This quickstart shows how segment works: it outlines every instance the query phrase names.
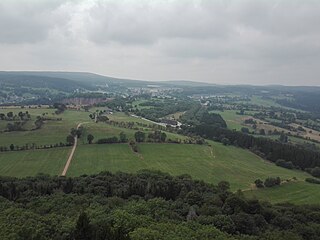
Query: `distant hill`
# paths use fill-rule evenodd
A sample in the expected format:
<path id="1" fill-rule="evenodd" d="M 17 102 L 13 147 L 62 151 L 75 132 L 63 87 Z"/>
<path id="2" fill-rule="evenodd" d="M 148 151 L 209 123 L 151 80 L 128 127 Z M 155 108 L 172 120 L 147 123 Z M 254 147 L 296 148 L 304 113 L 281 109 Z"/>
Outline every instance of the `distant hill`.
<path id="1" fill-rule="evenodd" d="M 160 86 L 181 87 L 194 87 L 217 86 L 214 84 L 199 82 L 181 80 L 163 81 L 150 81 L 129 79 L 125 79 L 106 76 L 101 75 L 87 72 L 75 72 L 53 71 L 10 71 L 6 72 L 0 72 L 0 75 L 23 76 L 27 76 L 46 77 L 58 79 L 67 79 L 86 84 L 86 86 L 91 85 L 89 86 L 96 85 L 103 85 L 107 84 L 112 86 L 133 87 L 146 87 L 151 84 L 155 84 Z"/>
<path id="2" fill-rule="evenodd" d="M 63 92 L 71 92 L 77 89 L 82 88 L 89 89 L 90 85 L 83 82 L 76 81 L 64 78 L 52 76 L 45 76 L 40 74 L 36 75 L 32 75 L 31 73 L 15 72 L 0 72 L 0 85 L 3 87 L 22 88 L 20 87 L 35 88 L 46 88 L 51 90 L 55 90 Z"/>

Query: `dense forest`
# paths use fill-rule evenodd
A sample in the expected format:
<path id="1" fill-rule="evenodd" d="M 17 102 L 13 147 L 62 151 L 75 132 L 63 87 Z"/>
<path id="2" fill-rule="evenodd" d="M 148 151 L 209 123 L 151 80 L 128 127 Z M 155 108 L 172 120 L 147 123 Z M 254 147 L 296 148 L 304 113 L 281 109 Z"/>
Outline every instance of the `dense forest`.
<path id="1" fill-rule="evenodd" d="M 319 104 L 320 100 L 320 96 L 318 92 L 316 93 L 299 92 L 294 94 L 293 99 L 279 99 L 277 102 L 285 106 L 298 109 L 302 109 L 303 110 L 312 112 L 314 114 L 316 113 L 319 117 L 320 111 L 320 106 Z"/>
<path id="2" fill-rule="evenodd" d="M 167 174 L 159 172 L 142 171 L 136 174 L 132 174 L 103 172 L 96 175 L 73 178 L 53 177 L 43 175 L 21 179 L 1 177 L 0 186 L 0 239 L 130 239 L 134 240 L 151 239 L 182 239 L 251 239 L 278 239 L 319 239 L 320 233 L 320 206 L 296 206 L 288 204 L 276 205 L 244 198 L 241 192 L 231 193 L 227 182 L 221 182 L 217 185 L 212 185 L 199 181 L 193 180 L 187 175 L 173 177 Z"/>

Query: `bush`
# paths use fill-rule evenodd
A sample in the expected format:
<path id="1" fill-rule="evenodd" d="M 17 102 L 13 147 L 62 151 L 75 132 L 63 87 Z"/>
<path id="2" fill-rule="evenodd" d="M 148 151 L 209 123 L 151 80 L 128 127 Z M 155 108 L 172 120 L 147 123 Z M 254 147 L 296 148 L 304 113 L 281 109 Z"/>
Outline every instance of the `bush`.
<path id="1" fill-rule="evenodd" d="M 311 170 L 311 175 L 315 177 L 320 178 L 320 167 L 316 167 Z"/>
<path id="2" fill-rule="evenodd" d="M 305 181 L 309 183 L 316 184 L 320 184 L 320 180 L 312 178 L 306 178 Z"/>
<path id="3" fill-rule="evenodd" d="M 224 137 L 224 138 L 221 139 L 221 143 L 226 146 L 226 145 L 230 145 L 230 140 L 229 139 Z"/>
<path id="4" fill-rule="evenodd" d="M 119 141 L 117 137 L 109 137 L 111 138 L 106 138 L 98 139 L 96 143 L 99 144 L 114 143 L 118 143 Z"/>
<path id="5" fill-rule="evenodd" d="M 293 169 L 294 167 L 293 163 L 290 161 L 288 161 L 288 162 L 282 159 L 278 159 L 276 162 L 276 165 L 281 167 L 289 169 Z"/>
<path id="6" fill-rule="evenodd" d="M 257 188 L 263 188 L 264 186 L 263 181 L 259 179 L 256 179 L 258 180 L 254 180 L 256 181 L 254 182 Z"/>
<path id="7" fill-rule="evenodd" d="M 280 177 L 274 178 L 270 177 L 266 179 L 264 183 L 265 187 L 272 187 L 278 185 L 280 185 L 281 181 Z"/>

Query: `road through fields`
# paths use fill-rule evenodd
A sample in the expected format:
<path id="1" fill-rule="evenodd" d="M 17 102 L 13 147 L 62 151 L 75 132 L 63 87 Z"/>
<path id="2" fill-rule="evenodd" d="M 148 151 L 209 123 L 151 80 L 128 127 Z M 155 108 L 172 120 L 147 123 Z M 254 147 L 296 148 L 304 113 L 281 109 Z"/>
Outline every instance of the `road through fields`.
<path id="1" fill-rule="evenodd" d="M 64 168 L 61 174 L 61 176 L 66 176 L 66 174 L 67 172 L 73 157 L 75 151 L 77 146 L 78 138 L 76 135 L 74 138 L 74 144 L 68 158 Z M 77 129 L 79 129 L 83 123 L 80 123 L 77 125 Z"/>

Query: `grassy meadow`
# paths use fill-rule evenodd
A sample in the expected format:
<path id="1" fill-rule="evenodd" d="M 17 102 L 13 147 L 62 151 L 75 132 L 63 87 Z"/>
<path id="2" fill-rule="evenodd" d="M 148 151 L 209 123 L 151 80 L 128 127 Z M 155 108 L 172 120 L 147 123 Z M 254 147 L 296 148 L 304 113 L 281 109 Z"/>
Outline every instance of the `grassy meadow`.
<path id="1" fill-rule="evenodd" d="M 221 115 L 221 117 L 226 121 L 228 129 L 235 129 L 239 131 L 240 131 L 242 127 L 246 127 L 250 130 L 252 131 L 253 129 L 249 126 L 247 126 L 244 124 L 243 123 L 245 119 L 250 118 L 250 115 L 240 115 L 236 114 L 237 110 L 226 110 L 224 111 L 211 111 L 213 112 Z"/>
<path id="2" fill-rule="evenodd" d="M 8 146 L 12 143 L 20 146 L 27 144 L 48 145 L 66 141 L 66 137 L 69 133 L 71 128 L 75 128 L 79 123 L 83 123 L 84 131 L 83 136 L 79 139 L 76 151 L 67 174 L 69 176 L 78 176 L 84 174 L 93 174 L 103 171 L 118 172 L 116 171 L 136 172 L 142 169 L 160 170 L 174 175 L 189 174 L 194 178 L 215 184 L 222 180 L 230 182 L 232 190 L 242 189 L 247 190 L 251 189 L 255 179 L 259 178 L 263 180 L 268 177 L 279 177 L 286 179 L 297 178 L 298 182 L 284 185 L 278 188 L 250 191 L 246 191 L 246 195 L 276 202 L 280 202 L 288 196 L 289 201 L 302 204 L 302 200 L 314 202 L 319 193 L 319 187 L 302 182 L 309 174 L 302 172 L 281 168 L 260 158 L 249 151 L 231 146 L 225 146 L 219 143 L 209 141 L 209 145 L 165 144 L 143 143 L 138 145 L 139 153 L 134 153 L 128 144 L 109 144 L 99 145 L 95 144 L 89 145 L 86 138 L 89 133 L 94 135 L 95 139 L 117 136 L 123 131 L 129 139 L 134 139 L 134 133 L 138 130 L 144 131 L 146 135 L 153 130 L 147 127 L 142 127 L 135 123 L 152 124 L 143 119 L 116 112 L 108 116 L 110 120 L 121 122 L 135 122 L 134 129 L 123 128 L 105 123 L 94 123 L 89 117 L 90 112 L 71 110 L 67 110 L 61 114 L 55 116 L 54 109 L 45 108 L 27 109 L 11 108 L 13 109 L 0 109 L 0 112 L 6 113 L 12 111 L 16 113 L 27 110 L 31 115 L 31 120 L 27 124 L 27 128 L 31 128 L 36 118 L 44 113 L 46 117 L 62 118 L 62 121 L 46 121 L 40 129 L 31 131 L 4 132 L 8 121 L 0 121 L 0 146 Z M 53 175 L 59 175 L 62 171 L 71 148 L 54 148 L 52 149 L 5 152 L 0 152 L 0 175 L 20 177 L 30 176 L 42 173 Z M 235 111 L 230 111 L 219 112 L 226 121 L 229 128 L 241 130 L 243 120 L 247 115 L 237 115 Z M 166 132 L 167 138 L 184 140 L 186 136 Z M 90 111 L 103 110 L 103 108 L 97 108 Z M 283 198 L 280 196 L 283 191 Z"/>
<path id="3" fill-rule="evenodd" d="M 245 191 L 244 193 L 246 197 L 257 199 L 268 201 L 272 203 L 290 202 L 296 204 L 319 204 L 320 200 L 320 185 L 303 182 L 291 182 L 289 183 L 285 183 L 279 186 L 274 187 L 270 188 L 266 188 L 257 190 Z"/>
<path id="4" fill-rule="evenodd" d="M 264 179 L 268 177 L 274 177 L 279 176 L 284 179 L 289 179 L 296 176 L 299 180 L 303 180 L 309 175 L 303 172 L 290 170 L 278 167 L 271 163 L 265 161 L 248 151 L 238 148 L 230 146 L 225 146 L 218 143 L 210 142 L 211 146 L 192 145 L 182 144 L 157 144 L 147 143 L 139 144 L 139 153 L 134 153 L 127 144 L 86 145 L 81 146 L 76 152 L 68 173 L 69 176 L 78 176 L 84 174 L 96 173 L 102 171 L 108 171 L 115 172 L 119 171 L 130 172 L 135 172 L 142 169 L 147 169 L 158 170 L 175 175 L 188 174 L 197 179 L 212 183 L 217 183 L 222 180 L 229 181 L 233 190 L 250 188 L 255 179 L 259 178 Z"/>
<path id="5" fill-rule="evenodd" d="M 20 177 L 33 176 L 42 173 L 53 175 L 60 175 L 62 171 L 71 148 L 65 147 L 61 148 L 34 150 L 22 151 L 4 152 L 0 153 L 0 176 L 7 176 Z"/>

